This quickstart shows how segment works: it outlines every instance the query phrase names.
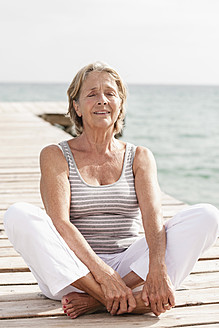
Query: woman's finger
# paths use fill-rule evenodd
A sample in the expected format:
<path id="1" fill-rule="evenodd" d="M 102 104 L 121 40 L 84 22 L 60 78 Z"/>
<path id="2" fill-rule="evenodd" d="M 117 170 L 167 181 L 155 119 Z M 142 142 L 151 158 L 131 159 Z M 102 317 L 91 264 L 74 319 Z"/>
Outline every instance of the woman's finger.
<path id="1" fill-rule="evenodd" d="M 110 312 L 111 312 L 113 304 L 113 300 L 111 299 L 107 299 L 106 306 L 107 311 Z"/>
<path id="2" fill-rule="evenodd" d="M 135 297 L 134 296 L 132 292 L 129 294 L 128 293 L 127 300 L 128 306 L 128 310 L 129 314 L 131 312 L 135 309 L 137 304 L 136 303 Z"/>
<path id="3" fill-rule="evenodd" d="M 157 313 L 160 313 L 158 315 L 162 313 L 166 312 L 166 310 L 163 306 L 163 304 L 161 300 L 158 300 L 156 304 L 157 309 Z"/>
<path id="4" fill-rule="evenodd" d="M 171 307 L 175 307 L 175 295 L 174 291 L 172 291 L 169 296 L 169 303 Z"/>
<path id="5" fill-rule="evenodd" d="M 114 303 L 113 301 L 111 312 L 110 310 L 111 315 L 115 315 L 117 312 L 119 308 L 119 301 L 118 300 L 114 300 Z"/>
<path id="6" fill-rule="evenodd" d="M 162 304 L 164 310 L 167 311 L 165 310 L 170 310 L 172 308 L 169 302 L 169 300 L 164 300 Z"/>
<path id="7" fill-rule="evenodd" d="M 119 310 L 117 312 L 118 316 L 120 314 L 127 313 L 128 309 L 127 311 L 127 300 L 126 298 L 122 298 L 120 301 L 119 306 Z"/>
<path id="8" fill-rule="evenodd" d="M 144 302 L 146 306 L 149 306 L 150 302 L 149 303 L 149 298 L 146 284 L 145 284 L 142 291 L 141 297 Z"/>
<path id="9" fill-rule="evenodd" d="M 151 308 L 151 311 L 157 316 L 161 315 L 160 314 L 160 313 L 157 308 L 157 305 L 154 300 L 151 300 L 150 304 Z"/>

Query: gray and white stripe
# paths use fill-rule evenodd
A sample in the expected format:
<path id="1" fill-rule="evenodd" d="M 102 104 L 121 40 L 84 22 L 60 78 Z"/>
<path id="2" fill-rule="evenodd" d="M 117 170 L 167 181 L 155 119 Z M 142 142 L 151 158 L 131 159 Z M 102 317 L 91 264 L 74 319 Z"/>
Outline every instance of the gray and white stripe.
<path id="1" fill-rule="evenodd" d="M 132 166 L 136 147 L 127 142 L 122 173 L 118 181 L 112 184 L 107 185 L 95 186 L 87 184 L 82 178 L 75 162 L 74 157 L 66 140 L 59 144 L 68 163 L 69 169 L 69 179 L 71 191 L 70 220 L 79 230 L 96 253 L 115 253 L 123 251 L 133 243 L 139 236 L 139 232 L 141 228 L 141 216 L 135 190 L 134 178 Z"/>

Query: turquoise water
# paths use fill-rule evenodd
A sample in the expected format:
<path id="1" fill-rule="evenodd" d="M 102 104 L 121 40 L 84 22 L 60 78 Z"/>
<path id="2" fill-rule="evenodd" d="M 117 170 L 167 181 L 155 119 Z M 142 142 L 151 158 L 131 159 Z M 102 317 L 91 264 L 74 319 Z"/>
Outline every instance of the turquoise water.
<path id="1" fill-rule="evenodd" d="M 122 138 L 137 145 L 142 145 L 151 149 L 157 161 L 159 181 L 162 189 L 175 197 L 191 204 L 201 202 L 209 202 L 219 207 L 219 86 L 189 86 L 129 85 L 129 94 L 127 108 L 126 127 Z M 67 84 L 0 84 L 0 101 L 66 101 Z"/>
<path id="2" fill-rule="evenodd" d="M 219 87 L 189 86 L 129 86 L 130 94 L 127 119 L 127 127 L 124 134 L 124 137 L 134 143 L 143 145 L 150 148 L 154 154 L 158 165 L 158 175 L 160 184 L 163 190 L 188 203 L 209 202 L 219 207 Z"/>

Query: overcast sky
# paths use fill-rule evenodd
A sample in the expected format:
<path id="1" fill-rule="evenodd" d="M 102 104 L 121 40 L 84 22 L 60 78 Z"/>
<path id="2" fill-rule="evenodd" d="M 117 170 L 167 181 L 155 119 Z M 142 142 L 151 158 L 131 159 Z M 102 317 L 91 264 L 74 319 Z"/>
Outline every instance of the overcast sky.
<path id="1" fill-rule="evenodd" d="M 19 81 L 38 82 L 70 82 L 74 75 L 82 66 L 97 60 L 105 61 L 118 70 L 127 83 L 194 84 L 219 84 L 219 0 L 0 0 L 0 81 L 5 82 Z"/>

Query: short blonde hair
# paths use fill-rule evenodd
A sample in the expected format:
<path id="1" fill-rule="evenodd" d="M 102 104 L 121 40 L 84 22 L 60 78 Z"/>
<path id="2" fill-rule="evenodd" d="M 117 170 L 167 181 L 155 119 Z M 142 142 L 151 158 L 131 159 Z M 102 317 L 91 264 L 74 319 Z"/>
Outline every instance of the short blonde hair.
<path id="1" fill-rule="evenodd" d="M 118 73 L 112 68 L 106 64 L 101 62 L 96 62 L 88 65 L 84 67 L 77 73 L 69 87 L 67 93 L 69 102 L 68 113 L 75 126 L 75 131 L 78 136 L 83 132 L 83 123 L 82 118 L 78 116 L 75 110 L 73 102 L 76 101 L 76 103 L 79 99 L 81 88 L 89 73 L 93 71 L 102 72 L 106 72 L 112 76 L 116 83 L 118 88 L 118 93 L 121 100 L 121 107 L 119 115 L 117 120 L 114 126 L 114 134 L 119 134 L 122 130 L 124 125 L 125 111 L 125 103 L 127 96 L 127 90 L 125 85 Z"/>

